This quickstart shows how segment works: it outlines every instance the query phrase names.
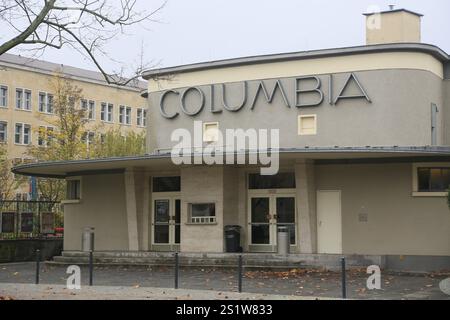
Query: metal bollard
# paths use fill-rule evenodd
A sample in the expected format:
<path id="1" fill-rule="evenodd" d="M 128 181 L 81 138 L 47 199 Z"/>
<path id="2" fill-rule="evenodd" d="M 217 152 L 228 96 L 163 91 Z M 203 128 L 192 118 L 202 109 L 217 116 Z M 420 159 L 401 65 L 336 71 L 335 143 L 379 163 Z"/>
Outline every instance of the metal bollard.
<path id="1" fill-rule="evenodd" d="M 238 292 L 241 293 L 242 291 L 242 285 L 243 267 L 243 260 L 242 255 L 239 255 L 238 264 Z"/>
<path id="2" fill-rule="evenodd" d="M 175 259 L 175 267 L 174 288 L 177 289 L 178 289 L 179 275 L 179 253 L 177 252 L 176 251 L 174 255 Z"/>
<path id="3" fill-rule="evenodd" d="M 341 260 L 341 272 L 342 290 L 342 298 L 345 299 L 347 298 L 346 281 L 346 266 L 345 257 L 342 257 Z"/>
<path id="4" fill-rule="evenodd" d="M 39 284 L 40 276 L 40 251 L 38 248 L 36 251 L 36 272 L 35 283 L 36 285 Z"/>
<path id="5" fill-rule="evenodd" d="M 93 252 L 91 249 L 89 252 L 89 286 L 92 286 L 93 284 Z"/>

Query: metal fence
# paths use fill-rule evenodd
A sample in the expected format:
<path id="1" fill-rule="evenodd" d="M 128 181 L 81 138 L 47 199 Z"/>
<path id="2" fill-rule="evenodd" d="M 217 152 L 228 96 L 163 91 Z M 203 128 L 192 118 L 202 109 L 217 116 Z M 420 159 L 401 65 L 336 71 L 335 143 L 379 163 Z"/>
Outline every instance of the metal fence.
<path id="1" fill-rule="evenodd" d="M 21 239 L 38 238 L 59 237 L 63 237 L 63 212 L 62 207 L 59 202 L 41 201 L 0 200 L 0 239 Z"/>

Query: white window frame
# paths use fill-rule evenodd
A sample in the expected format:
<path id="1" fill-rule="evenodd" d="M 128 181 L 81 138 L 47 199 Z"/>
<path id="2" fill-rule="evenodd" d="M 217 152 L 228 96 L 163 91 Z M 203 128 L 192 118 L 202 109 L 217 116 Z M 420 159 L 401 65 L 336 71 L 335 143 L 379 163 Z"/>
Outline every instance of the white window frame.
<path id="1" fill-rule="evenodd" d="M 30 89 L 24 89 L 23 100 L 23 110 L 26 111 L 32 111 L 32 90 Z M 29 99 L 27 99 L 28 93 L 29 95 Z"/>
<path id="2" fill-rule="evenodd" d="M 16 122 L 14 126 L 14 144 L 19 145 L 26 146 L 31 144 L 32 142 L 32 126 L 29 124 L 20 122 Z M 17 132 L 16 131 L 17 125 L 21 125 L 20 139 L 20 143 L 16 141 L 16 136 Z M 28 138 L 29 142 L 26 144 L 24 143 L 25 139 L 25 126 L 27 126 L 29 127 L 29 131 Z"/>
<path id="3" fill-rule="evenodd" d="M 136 115 L 136 125 L 139 127 L 146 127 L 146 121 L 147 113 L 147 109 L 143 108 L 137 108 Z M 140 117 L 139 115 L 140 113 Z"/>
<path id="4" fill-rule="evenodd" d="M 5 126 L 4 133 L 3 131 L 4 135 L 4 141 L 0 140 L 0 144 L 3 143 L 7 143 L 8 141 L 8 122 L 3 120 L 0 120 L 0 124 L 4 124 Z"/>
<path id="5" fill-rule="evenodd" d="M 219 132 L 219 122 L 204 122 L 202 128 L 202 141 L 207 143 L 211 143 L 218 142 L 220 133 Z M 212 139 L 207 136 L 207 126 L 215 125 L 217 132 L 217 137 Z"/>
<path id="6" fill-rule="evenodd" d="M 106 111 L 106 117 L 107 121 L 106 122 L 110 123 L 114 123 L 114 104 L 108 102 Z"/>
<path id="7" fill-rule="evenodd" d="M 8 108 L 8 98 L 9 90 L 8 86 L 4 85 L 0 85 L 0 92 L 1 94 L 2 90 L 5 90 L 5 95 L 0 95 L 0 108 Z M 4 99 L 5 103 L 3 104 L 1 103 Z"/>
<path id="8" fill-rule="evenodd" d="M 125 124 L 125 120 L 126 108 L 124 105 L 119 105 L 119 113 L 118 122 L 121 124 Z"/>
<path id="9" fill-rule="evenodd" d="M 38 110 L 40 113 L 49 114 L 54 114 L 54 95 L 43 91 L 39 91 L 38 96 Z M 41 103 L 41 97 L 44 97 L 44 99 L 43 103 Z M 52 100 L 52 102 L 50 105 L 49 100 L 51 96 Z M 51 111 L 49 111 L 49 107 L 51 106 Z M 43 108 L 40 107 L 43 106 Z"/>
<path id="10" fill-rule="evenodd" d="M 15 91 L 15 109 L 18 110 L 24 110 L 24 89 L 22 88 L 16 88 Z M 18 105 L 19 100 L 18 98 L 18 94 L 20 91 L 21 95 L 20 104 Z"/>
<path id="11" fill-rule="evenodd" d="M 424 163 L 426 162 L 422 163 L 413 163 L 412 168 L 412 196 L 415 197 L 445 197 L 449 194 L 446 192 L 419 192 L 418 189 L 418 169 L 421 168 L 450 168 L 450 163 L 448 162 L 432 162 Z"/>
<path id="12" fill-rule="evenodd" d="M 88 101 L 88 105 L 87 116 L 88 120 L 95 120 L 96 116 L 95 115 L 96 104 L 94 100 L 90 100 Z"/>
<path id="13" fill-rule="evenodd" d="M 50 130 L 53 134 L 55 132 L 55 128 L 52 126 L 44 126 L 40 125 L 39 127 L 38 140 L 38 146 L 46 147 L 48 146 L 49 138 L 49 134 Z M 42 128 L 46 129 L 45 130 L 45 136 L 43 137 L 40 136 L 41 131 L 39 130 Z M 42 140 L 42 145 L 40 142 L 41 138 Z"/>
<path id="14" fill-rule="evenodd" d="M 188 215 L 189 219 L 187 224 L 205 225 L 212 224 L 216 224 L 217 222 L 217 203 L 213 201 L 209 202 L 196 202 L 188 203 Z M 200 204 L 214 204 L 215 215 L 213 216 L 202 216 L 194 217 L 192 214 L 192 206 L 194 205 L 198 205 Z"/>
<path id="15" fill-rule="evenodd" d="M 302 136 L 306 136 L 317 135 L 317 115 L 315 114 L 306 114 L 304 115 L 299 115 L 298 118 L 298 135 Z M 313 118 L 314 124 L 314 132 L 312 133 L 305 133 L 301 130 L 303 130 L 302 125 L 302 119 L 304 119 L 305 118 Z"/>

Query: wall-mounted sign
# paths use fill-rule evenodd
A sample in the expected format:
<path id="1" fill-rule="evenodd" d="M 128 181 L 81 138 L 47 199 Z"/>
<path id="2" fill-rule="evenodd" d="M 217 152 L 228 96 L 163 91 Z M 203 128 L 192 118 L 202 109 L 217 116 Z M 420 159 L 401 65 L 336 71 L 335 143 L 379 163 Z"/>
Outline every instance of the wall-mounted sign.
<path id="1" fill-rule="evenodd" d="M 244 108 L 248 107 L 250 110 L 254 110 L 258 100 L 263 99 L 269 104 L 273 103 L 276 93 L 281 96 L 284 106 L 288 108 L 294 107 L 298 108 L 313 107 L 321 105 L 325 99 L 322 81 L 318 76 L 307 76 L 283 80 L 276 80 L 274 84 L 268 85 L 266 80 L 262 80 L 256 81 L 256 90 L 250 95 L 249 85 L 249 81 L 240 82 L 241 89 L 239 92 L 239 102 L 232 104 L 228 102 L 229 95 L 228 88 L 229 84 L 215 84 L 203 87 L 189 87 L 182 90 L 168 90 L 163 92 L 160 97 L 159 104 L 159 109 L 162 116 L 168 119 L 175 119 L 181 112 L 189 116 L 196 116 L 205 108 L 206 102 L 206 96 L 209 95 L 208 108 L 210 113 L 221 113 L 223 110 L 231 112 L 237 112 Z M 328 75 L 328 103 L 333 106 L 345 99 L 363 99 L 370 103 L 371 100 L 363 86 L 357 77 L 354 73 L 350 73 L 343 85 L 335 96 L 333 92 L 333 75 Z M 166 103 L 167 98 L 172 95 L 176 97 L 178 105 L 178 111 L 172 109 L 169 113 Z M 345 94 L 346 90 L 352 83 L 358 92 L 351 94 Z M 314 96 L 313 100 L 303 101 L 306 95 Z M 218 100 L 215 92 L 219 89 L 220 95 Z M 292 96 L 288 96 L 287 92 L 293 92 Z M 292 90 L 287 91 L 288 86 L 291 86 Z"/>

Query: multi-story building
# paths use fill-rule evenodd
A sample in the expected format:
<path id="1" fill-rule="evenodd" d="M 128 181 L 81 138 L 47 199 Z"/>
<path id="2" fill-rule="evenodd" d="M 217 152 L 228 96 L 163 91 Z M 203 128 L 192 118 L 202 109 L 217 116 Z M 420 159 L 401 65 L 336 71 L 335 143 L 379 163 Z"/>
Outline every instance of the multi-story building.
<path id="1" fill-rule="evenodd" d="M 7 145 L 8 155 L 16 164 L 31 159 L 27 154 L 28 146 L 32 144 L 38 145 L 46 142 L 39 138 L 39 129 L 54 130 L 48 120 L 55 117 L 53 103 L 54 95 L 53 91 L 55 75 L 59 75 L 72 81 L 74 85 L 81 89 L 83 98 L 80 107 L 85 108 L 88 120 L 86 136 L 88 140 L 93 138 L 95 134 L 99 134 L 113 128 L 119 128 L 124 132 L 130 131 L 143 132 L 146 126 L 147 108 L 146 100 L 142 95 L 146 87 L 146 83 L 142 81 L 137 81 L 125 86 L 109 85 L 104 79 L 101 73 L 54 63 L 32 59 L 10 54 L 0 55 L 0 142 Z"/>

